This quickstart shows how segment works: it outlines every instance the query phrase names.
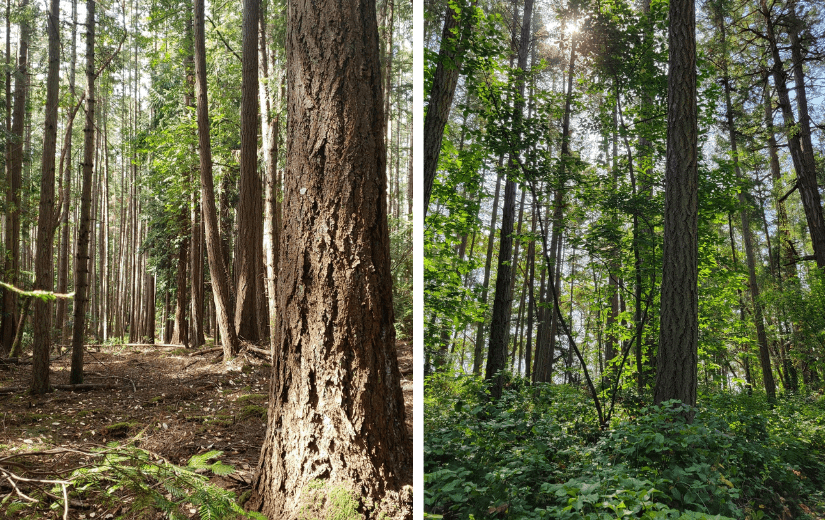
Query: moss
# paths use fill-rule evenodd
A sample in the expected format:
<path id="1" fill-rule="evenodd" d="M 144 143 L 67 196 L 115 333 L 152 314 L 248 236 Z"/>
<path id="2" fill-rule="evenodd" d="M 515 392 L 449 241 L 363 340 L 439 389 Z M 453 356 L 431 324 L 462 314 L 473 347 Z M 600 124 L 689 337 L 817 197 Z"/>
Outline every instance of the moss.
<path id="1" fill-rule="evenodd" d="M 238 420 L 241 421 L 245 420 L 249 418 L 265 418 L 267 413 L 267 409 L 265 407 L 257 405 L 246 405 L 241 411 L 238 417 Z"/>
<path id="2" fill-rule="evenodd" d="M 178 348 L 169 352 L 169 355 L 184 355 L 188 354 L 188 350 L 184 348 Z"/>
<path id="3" fill-rule="evenodd" d="M 300 509 L 299 518 L 303 520 L 363 520 L 364 516 L 358 511 L 361 504 L 357 496 L 345 487 L 340 485 L 329 486 L 327 482 L 315 479 L 309 483 L 304 494 L 301 499 L 302 504 Z"/>
<path id="4" fill-rule="evenodd" d="M 124 436 L 135 426 L 139 424 L 136 422 L 120 422 L 105 426 L 104 429 L 108 435 L 115 436 Z"/>
<path id="5" fill-rule="evenodd" d="M 237 403 L 252 402 L 263 402 L 267 400 L 269 396 L 262 394 L 246 394 L 237 398 Z"/>

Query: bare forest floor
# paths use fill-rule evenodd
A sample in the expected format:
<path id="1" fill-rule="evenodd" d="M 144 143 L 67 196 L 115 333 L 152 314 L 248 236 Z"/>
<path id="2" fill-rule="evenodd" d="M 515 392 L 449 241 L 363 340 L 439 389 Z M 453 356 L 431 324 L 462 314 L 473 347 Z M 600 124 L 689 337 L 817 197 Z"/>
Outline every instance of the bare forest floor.
<path id="1" fill-rule="evenodd" d="M 183 466 L 194 456 L 216 450 L 223 452 L 218 459 L 234 467 L 236 471 L 220 477 L 202 469 L 196 473 L 210 475 L 209 482 L 240 496 L 249 491 L 265 433 L 270 365 L 258 358 L 243 353 L 228 369 L 223 366 L 219 351 L 197 356 L 184 348 L 147 346 L 110 346 L 89 350 L 85 358 L 86 383 L 107 384 L 112 387 L 81 392 L 56 391 L 40 398 L 22 392 L 0 395 L 0 503 L 8 496 L 6 504 L 0 505 L 0 518 L 65 518 L 60 486 L 16 479 L 17 491 L 6 477 L 10 472 L 17 477 L 41 480 L 69 477 L 73 468 L 92 465 L 102 457 L 93 454 L 114 446 L 136 445 L 153 459 Z M 69 519 L 162 518 L 163 515 L 136 516 L 130 513 L 140 494 L 126 489 L 113 491 L 111 498 L 105 490 L 112 482 L 106 482 L 80 500 L 70 497 Z M 412 440 L 412 343 L 400 340 L 397 344 L 409 435 Z M 0 388 L 29 386 L 31 365 L 0 365 Z M 70 355 L 65 354 L 51 363 L 51 385 L 69 384 Z M 12 499 L 25 503 L 20 494 L 39 499 L 40 504 L 10 514 Z M 181 510 L 185 517 L 200 518 L 197 507 L 188 503 Z M 154 485 L 164 496 L 161 478 Z"/>

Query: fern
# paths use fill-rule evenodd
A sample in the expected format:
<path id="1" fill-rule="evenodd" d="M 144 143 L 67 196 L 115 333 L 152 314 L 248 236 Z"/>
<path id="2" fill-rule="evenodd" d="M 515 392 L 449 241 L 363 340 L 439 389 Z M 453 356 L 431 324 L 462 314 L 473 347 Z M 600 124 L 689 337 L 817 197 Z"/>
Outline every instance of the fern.
<path id="1" fill-rule="evenodd" d="M 188 508 L 197 507 L 201 520 L 224 520 L 239 518 L 266 520 L 264 516 L 257 513 L 244 511 L 238 504 L 234 493 L 209 483 L 209 474 L 228 475 L 235 471 L 232 465 L 219 461 L 224 452 L 215 450 L 194 456 L 183 466 L 173 464 L 133 445 L 122 446 L 112 442 L 106 448 L 98 450 L 99 455 L 94 466 L 78 468 L 67 478 L 72 484 L 71 497 L 97 501 L 118 501 L 116 493 L 128 492 L 135 496 L 127 511 L 142 516 L 149 512 L 160 512 L 170 520 L 188 519 Z M 10 496 L 1 501 L 6 511 L 38 507 L 38 504 L 21 503 L 14 500 L 8 504 Z M 61 489 L 56 488 L 51 491 L 59 497 Z M 62 500 L 51 505 L 62 508 Z"/>

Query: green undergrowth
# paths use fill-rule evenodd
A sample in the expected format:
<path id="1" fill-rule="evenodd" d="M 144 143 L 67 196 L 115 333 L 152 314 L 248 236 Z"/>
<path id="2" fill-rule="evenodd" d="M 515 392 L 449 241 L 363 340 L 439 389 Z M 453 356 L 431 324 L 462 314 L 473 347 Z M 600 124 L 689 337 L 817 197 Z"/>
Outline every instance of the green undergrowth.
<path id="1" fill-rule="evenodd" d="M 264 520 L 263 515 L 244 511 L 234 493 L 210 483 L 210 475 L 229 475 L 235 470 L 232 466 L 220 461 L 221 451 L 211 451 L 193 456 L 186 465 L 176 465 L 136 446 L 111 443 L 105 448 L 95 449 L 92 453 L 92 462 L 62 476 L 70 501 L 77 500 L 122 510 L 123 515 L 116 518 L 166 518 L 172 520 L 190 519 L 193 510 L 201 520 L 224 520 L 246 518 Z M 24 501 L 12 492 L 0 500 L 0 511 L 34 514 L 36 518 L 44 518 L 44 507 L 62 515 L 64 510 L 62 485 L 57 485 L 47 493 L 36 490 L 28 492 L 35 502 Z M 129 497 L 128 501 L 123 500 L 124 496 Z"/>
<path id="2" fill-rule="evenodd" d="M 825 399 L 785 395 L 771 407 L 763 395 L 710 394 L 700 397 L 698 408 L 692 409 L 676 401 L 659 406 L 640 406 L 638 400 L 619 402 L 615 421 L 607 431 L 599 431 L 592 403 L 583 391 L 563 385 L 529 385 L 518 379 L 511 381 L 499 402 L 488 403 L 484 383 L 473 377 L 438 374 L 425 380 L 425 508 L 427 518 L 458 518 L 591 519 L 639 518 L 654 519 L 721 519 L 822 518 L 825 506 Z M 690 424 L 684 417 L 691 412 L 696 416 Z"/>

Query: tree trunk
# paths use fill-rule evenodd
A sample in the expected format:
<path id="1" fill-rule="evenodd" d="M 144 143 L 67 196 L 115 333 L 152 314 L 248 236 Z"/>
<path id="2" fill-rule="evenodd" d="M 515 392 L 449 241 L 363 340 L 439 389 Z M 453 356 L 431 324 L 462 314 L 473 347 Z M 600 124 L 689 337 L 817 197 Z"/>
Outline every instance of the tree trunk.
<path id="1" fill-rule="evenodd" d="M 182 344 L 188 349 L 190 345 L 188 333 L 187 312 L 187 293 L 188 295 L 187 276 L 189 237 L 184 224 L 183 237 L 179 246 L 176 279 L 176 301 L 174 327 L 172 339 L 172 343 L 177 344 Z M 181 220 L 188 220 L 188 215 L 181 213 Z"/>
<path id="2" fill-rule="evenodd" d="M 240 346 L 235 330 L 230 301 L 228 277 L 224 259 L 218 225 L 214 191 L 208 109 L 206 67 L 204 21 L 204 0 L 195 0 L 194 47 L 198 130 L 200 153 L 201 190 L 206 236 L 207 253 L 218 322 L 224 346 L 224 362 L 228 361 L 239 352 Z"/>
<path id="3" fill-rule="evenodd" d="M 760 298 L 760 293 L 755 271 L 755 263 L 752 234 L 750 226 L 749 209 L 744 191 L 740 190 L 738 196 L 739 200 L 743 239 L 749 276 L 749 285 L 754 312 L 753 316 L 757 334 L 764 384 L 768 399 L 772 401 L 776 399 L 775 384 L 771 367 L 771 363 Z M 723 57 L 723 78 L 727 119 L 732 159 L 737 179 L 743 180 L 738 159 L 738 150 L 731 98 L 731 90 L 727 64 L 727 53 L 726 34 L 724 20 L 719 12 L 718 20 L 721 38 Z"/>
<path id="4" fill-rule="evenodd" d="M 807 109 L 807 101 L 801 64 L 796 73 L 797 89 L 797 104 L 800 111 L 800 123 L 797 127 L 793 113 L 786 83 L 786 73 L 783 66 L 777 41 L 774 32 L 774 21 L 765 0 L 762 0 L 761 6 L 766 22 L 767 35 L 774 62 L 772 69 L 775 85 L 786 128 L 788 129 L 788 143 L 797 177 L 798 186 L 811 238 L 817 265 L 821 269 L 825 269 L 825 221 L 823 217 L 822 205 L 817 183 L 815 158 L 810 142 L 809 116 Z M 796 29 L 790 29 L 789 33 L 793 34 Z M 794 128 L 799 128 L 799 131 L 789 131 Z M 794 45 L 792 40 L 792 49 L 798 45 Z"/>
<path id="5" fill-rule="evenodd" d="M 498 161 L 496 187 L 493 203 L 489 234 L 487 248 L 482 292 L 480 302 L 482 306 L 487 305 L 492 258 L 495 240 L 497 215 L 499 203 L 500 190 L 502 177 L 501 168 L 503 161 L 503 156 L 500 156 Z M 483 357 L 484 331 L 484 321 L 483 319 L 478 323 L 473 356 L 473 374 L 480 374 Z"/>
<path id="6" fill-rule="evenodd" d="M 288 74 L 288 153 L 283 212 L 285 227 L 280 255 L 279 309 L 267 431 L 250 504 L 269 518 L 302 519 L 319 493 L 332 494 L 337 487 L 350 491 L 370 517 L 412 518 L 411 497 L 403 487 L 412 481 L 412 445 L 404 424 L 404 405 L 395 348 L 388 231 L 382 94 L 375 3 L 367 0 L 348 0 L 343 4 L 326 1 L 290 4 L 287 36 Z M 324 487 L 313 494 L 309 484 L 316 480 L 324 481 Z"/>
<path id="7" fill-rule="evenodd" d="M 26 114 L 25 108 L 28 91 L 28 47 L 31 29 L 27 19 L 23 16 L 19 28 L 19 51 L 18 64 L 14 74 L 15 81 L 14 104 L 12 111 L 11 134 L 7 140 L 8 182 L 6 205 L 5 255 L 4 280 L 11 285 L 16 285 L 18 281 L 20 249 L 20 224 L 21 207 L 20 190 L 22 182 L 23 150 L 24 141 L 23 137 Z M 18 300 L 17 292 L 4 289 L 3 294 L 2 339 L 2 353 L 8 353 L 14 341 Z M 23 10 L 27 8 L 29 0 L 21 0 L 19 9 Z"/>
<path id="8" fill-rule="evenodd" d="M 40 198 L 37 231 L 37 244 L 34 289 L 52 291 L 54 274 L 53 263 L 53 238 L 57 216 L 54 214 L 55 178 L 55 155 L 57 135 L 57 120 L 59 84 L 60 45 L 59 24 L 59 0 L 51 0 L 49 16 L 47 25 L 49 38 L 48 65 L 41 174 Z M 50 390 L 49 375 L 49 357 L 51 338 L 51 310 L 48 302 L 38 298 L 34 303 L 33 326 L 33 364 L 31 394 L 44 394 Z"/>
<path id="9" fill-rule="evenodd" d="M 241 126 L 240 178 L 239 187 L 238 222 L 236 270 L 237 279 L 235 309 L 234 315 L 236 331 L 239 337 L 253 342 L 260 339 L 259 332 L 256 295 L 260 294 L 259 285 L 261 278 L 257 270 L 262 253 L 262 217 L 261 186 L 257 165 L 258 75 L 258 34 L 259 0 L 243 0 L 243 69 L 242 73 Z"/>
<path id="10" fill-rule="evenodd" d="M 424 123 L 424 214 L 426 218 L 440 152 L 444 129 L 448 120 L 461 66 L 461 58 L 463 54 L 463 45 L 472 30 L 471 26 L 461 26 L 458 19 L 461 15 L 459 6 L 447 5 L 441 40 L 441 46 L 428 102 Z M 471 9 L 475 7 L 477 1 L 473 0 Z"/>
<path id="11" fill-rule="evenodd" d="M 82 186 L 80 218 L 75 266 L 75 289 L 74 318 L 72 338 L 72 364 L 70 378 L 70 384 L 83 384 L 83 354 L 89 287 L 88 282 L 89 262 L 89 245 L 91 222 L 91 189 L 94 160 L 95 130 L 94 125 L 95 99 L 94 83 L 95 79 L 94 50 L 95 38 L 95 4 L 94 0 L 87 0 L 87 15 L 86 26 L 87 30 L 86 53 L 87 60 L 86 67 L 87 84 L 86 107 L 86 118 L 84 130 L 84 159 L 82 173 Z"/>
<path id="12" fill-rule="evenodd" d="M 513 275 L 511 263 L 513 256 L 513 228 L 515 216 L 515 182 L 510 173 L 517 169 L 519 150 L 510 150 L 509 170 L 506 183 L 503 209 L 495 295 L 492 316 L 489 347 L 485 378 L 489 380 L 495 378 L 491 390 L 491 399 L 499 399 L 503 388 L 503 377 L 495 375 L 505 368 L 512 301 L 512 288 L 511 279 Z M 530 34 L 533 0 L 525 0 L 517 67 L 519 71 L 526 71 L 528 51 L 530 44 Z M 525 84 L 523 80 L 518 85 L 519 93 L 514 108 L 514 128 L 519 129 L 523 117 Z"/>
<path id="13" fill-rule="evenodd" d="M 669 7 L 669 38 L 667 144 L 665 180 L 665 203 L 660 335 L 654 398 L 656 405 L 671 399 L 678 399 L 691 406 L 695 406 L 698 380 L 697 368 L 698 364 L 698 140 L 696 81 L 695 0 L 672 0 Z"/>
<path id="14" fill-rule="evenodd" d="M 265 258 L 269 335 L 271 352 L 274 352 L 277 311 L 278 252 L 280 248 L 280 204 L 279 200 L 280 182 L 277 166 L 280 123 L 280 110 L 279 95 L 272 95 L 279 92 L 280 84 L 277 80 L 280 75 L 276 72 L 274 58 L 271 73 L 268 64 L 268 48 L 266 36 L 266 17 L 261 15 L 260 24 L 259 64 L 260 76 L 266 80 L 262 86 L 261 125 L 263 138 L 265 175 L 264 184 L 264 242 L 263 246 Z"/>
<path id="15" fill-rule="evenodd" d="M 66 126 L 65 157 L 67 157 L 65 172 L 61 170 L 63 181 L 62 207 L 60 225 L 60 249 L 58 253 L 58 273 L 57 292 L 63 294 L 67 293 L 68 281 L 68 264 L 70 252 L 69 243 L 69 214 L 71 197 L 72 147 L 72 133 L 74 116 L 70 118 Z M 72 94 L 75 94 L 77 22 L 77 0 L 72 0 L 72 24 L 71 29 L 72 33 L 71 58 L 69 72 L 69 88 Z M 68 300 L 60 298 L 56 303 L 56 324 L 60 329 L 60 343 L 64 345 L 68 344 L 68 337 L 69 329 L 66 315 Z"/>

